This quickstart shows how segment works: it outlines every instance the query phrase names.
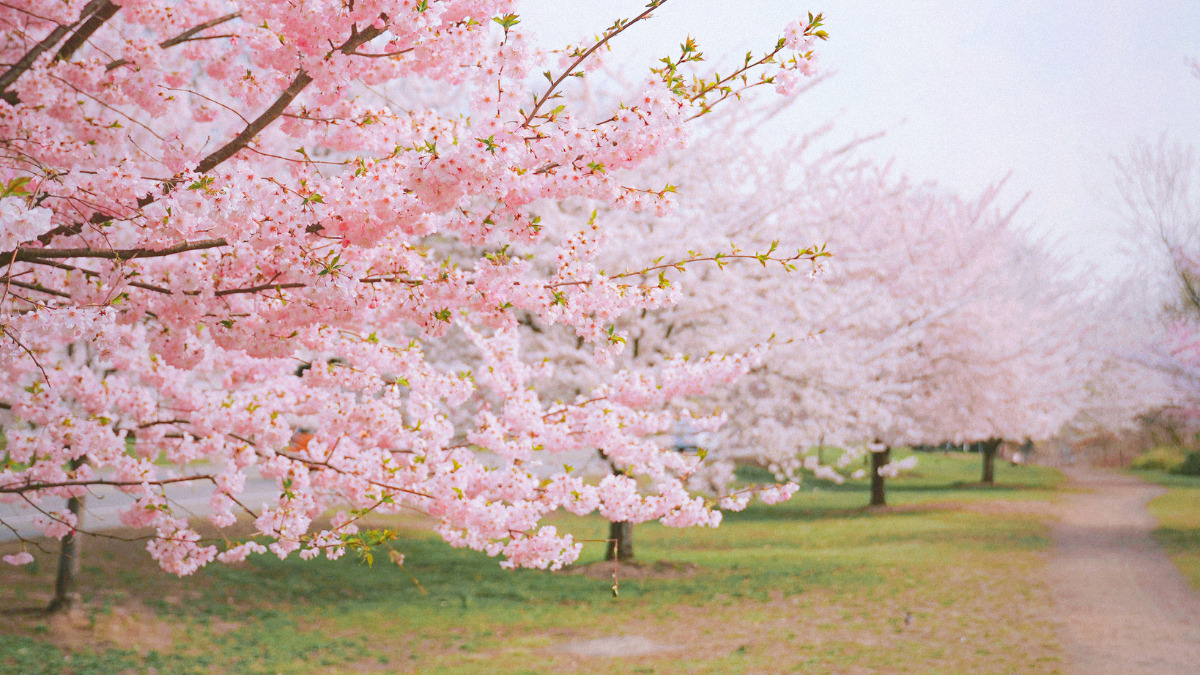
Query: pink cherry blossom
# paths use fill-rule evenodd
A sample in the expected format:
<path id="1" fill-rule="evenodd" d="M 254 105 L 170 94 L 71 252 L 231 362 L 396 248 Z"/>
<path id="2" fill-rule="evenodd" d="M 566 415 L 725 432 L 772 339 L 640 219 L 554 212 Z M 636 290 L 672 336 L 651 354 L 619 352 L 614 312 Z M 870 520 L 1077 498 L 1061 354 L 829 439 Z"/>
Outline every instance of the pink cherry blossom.
<path id="1" fill-rule="evenodd" d="M 559 397 L 565 377 L 529 345 L 529 322 L 570 332 L 600 364 L 614 362 L 629 340 L 618 322 L 680 301 L 681 292 L 649 271 L 701 263 L 699 259 L 628 258 L 628 273 L 605 264 L 609 231 L 630 214 L 668 214 L 673 192 L 638 178 L 638 169 L 690 141 L 689 122 L 751 96 L 781 73 L 796 79 L 808 70 L 820 17 L 793 26 L 793 35 L 743 67 L 718 76 L 693 54 L 669 69 L 654 61 L 647 78 L 599 110 L 589 109 L 577 81 L 594 70 L 591 59 L 662 3 L 576 47 L 546 50 L 522 32 L 513 0 L 386 0 L 325 4 L 248 0 L 65 0 L 29 12 L 25 2 L 0 7 L 5 35 L 0 83 L 0 187 L 0 365 L 6 457 L 0 468 L 0 499 L 48 511 L 102 483 L 130 497 L 120 522 L 152 531 L 146 550 L 165 570 L 185 576 L 214 561 L 235 562 L 253 554 L 339 557 L 357 532 L 351 514 L 421 512 L 448 542 L 505 557 L 507 566 L 558 567 L 578 557 L 580 543 L 541 521 L 555 509 L 678 526 L 716 525 L 721 515 L 685 489 L 697 463 L 664 447 L 659 438 L 690 400 L 743 376 L 761 357 L 751 343 L 688 359 L 679 352 L 647 369 L 604 365 L 587 388 Z M 241 516 L 254 525 L 252 539 L 217 545 L 205 540 L 170 498 L 170 486 L 188 483 L 210 489 L 211 525 L 225 530 Z M 598 450 L 620 462 L 630 475 L 587 483 L 558 467 L 563 456 Z M 257 474 L 276 484 L 266 504 L 245 499 L 246 479 Z M 64 537 L 79 524 L 61 510 L 46 519 L 45 534 Z M 566 202 L 585 207 L 567 219 L 550 215 Z"/>
<path id="2" fill-rule="evenodd" d="M 2 559 L 5 563 L 16 566 L 26 565 L 34 561 L 33 555 L 27 551 L 22 551 L 18 553 L 3 556 Z"/>

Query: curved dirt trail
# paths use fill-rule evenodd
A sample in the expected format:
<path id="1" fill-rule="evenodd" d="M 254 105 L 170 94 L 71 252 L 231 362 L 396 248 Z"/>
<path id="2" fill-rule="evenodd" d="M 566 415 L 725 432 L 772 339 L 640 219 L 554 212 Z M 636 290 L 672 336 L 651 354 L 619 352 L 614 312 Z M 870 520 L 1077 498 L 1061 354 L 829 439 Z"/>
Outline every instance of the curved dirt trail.
<path id="1" fill-rule="evenodd" d="M 1061 518 L 1053 527 L 1054 546 L 1048 571 L 1069 671 L 1081 673 L 1200 673 L 1200 599 L 1154 539 L 1155 519 L 1146 511 L 1146 503 L 1166 490 L 1130 476 L 1083 468 L 1065 470 L 1074 485 L 1088 491 L 1068 497 L 1058 510 Z"/>

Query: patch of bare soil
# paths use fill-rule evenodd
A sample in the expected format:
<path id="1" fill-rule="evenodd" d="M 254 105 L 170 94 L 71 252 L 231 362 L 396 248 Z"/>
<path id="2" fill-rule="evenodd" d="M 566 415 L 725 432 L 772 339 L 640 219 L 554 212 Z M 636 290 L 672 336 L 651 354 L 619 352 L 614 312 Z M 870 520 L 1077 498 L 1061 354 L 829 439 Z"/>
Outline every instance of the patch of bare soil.
<path id="1" fill-rule="evenodd" d="M 46 621 L 52 641 L 56 644 L 72 650 L 78 650 L 88 647 L 108 646 L 145 652 L 152 650 L 163 652 L 172 650 L 174 643 L 174 634 L 171 625 L 157 618 L 153 612 L 139 605 L 132 604 L 99 611 L 80 606 L 49 616 Z"/>
<path id="2" fill-rule="evenodd" d="M 700 568 L 694 563 L 665 561 L 647 562 L 634 561 L 616 563 L 609 561 L 598 562 L 581 565 L 573 565 L 562 570 L 566 574 L 580 574 L 597 580 L 612 580 L 615 573 L 618 580 L 633 579 L 661 579 L 684 578 L 694 576 Z"/>
<path id="3" fill-rule="evenodd" d="M 563 643 L 556 646 L 553 650 L 584 657 L 619 658 L 637 657 L 682 649 L 684 647 L 657 642 L 640 635 L 618 635 L 587 640 L 581 640 Z"/>
<path id="4" fill-rule="evenodd" d="M 1081 673 L 1200 673 L 1200 596 L 1190 586 L 1152 536 L 1157 523 L 1144 507 L 1165 490 L 1135 477 L 1088 468 L 1070 468 L 1065 471 L 1075 485 L 1089 490 L 1069 497 L 1059 507 L 1059 519 L 1053 529 L 1055 543 L 1048 571 L 1061 637 L 1072 670 Z"/>

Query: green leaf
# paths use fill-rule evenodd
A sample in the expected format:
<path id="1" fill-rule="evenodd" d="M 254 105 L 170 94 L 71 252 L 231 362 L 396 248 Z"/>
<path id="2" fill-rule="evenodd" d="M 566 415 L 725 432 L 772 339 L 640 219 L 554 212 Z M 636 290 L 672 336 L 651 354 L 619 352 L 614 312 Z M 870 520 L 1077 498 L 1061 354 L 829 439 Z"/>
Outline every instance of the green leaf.
<path id="1" fill-rule="evenodd" d="M 191 184 L 187 189 L 190 190 L 207 189 L 212 183 L 214 179 L 210 176 L 204 176 Z"/>
<path id="2" fill-rule="evenodd" d="M 494 22 L 502 26 L 507 31 L 521 22 L 516 14 L 506 14 L 505 16 L 493 18 L 493 22 Z"/>
<path id="3" fill-rule="evenodd" d="M 3 197 L 16 196 L 22 196 L 30 193 L 24 186 L 32 179 L 27 176 L 19 176 L 9 181 L 3 188 Z"/>

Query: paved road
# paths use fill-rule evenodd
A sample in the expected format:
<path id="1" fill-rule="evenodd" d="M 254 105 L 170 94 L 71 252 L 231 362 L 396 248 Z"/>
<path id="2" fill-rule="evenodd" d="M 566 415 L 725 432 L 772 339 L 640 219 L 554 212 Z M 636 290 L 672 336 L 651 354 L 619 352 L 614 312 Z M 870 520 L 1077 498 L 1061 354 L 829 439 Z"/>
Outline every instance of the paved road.
<path id="1" fill-rule="evenodd" d="M 1133 477 L 1086 468 L 1070 468 L 1065 471 L 1073 484 L 1089 491 L 1068 497 L 1060 509 L 1061 520 L 1054 526 L 1054 547 L 1048 572 L 1070 671 L 1091 675 L 1102 673 L 1200 673 L 1200 594 L 1193 590 L 1152 536 L 1157 523 L 1144 506 L 1166 490 Z"/>
<path id="2" fill-rule="evenodd" d="M 121 527 L 118 515 L 119 510 L 127 507 L 133 500 L 114 488 L 100 486 L 94 489 L 85 503 L 83 527 L 87 530 L 103 530 Z M 194 484 L 188 483 L 168 486 L 167 494 L 178 515 L 201 517 L 211 513 L 208 502 L 212 489 L 212 483 L 198 481 Z M 16 505 L 0 504 L 0 521 L 26 537 L 41 537 L 41 529 L 34 524 L 40 514 L 34 510 Z M 247 479 L 244 493 L 238 499 L 246 506 L 257 511 L 263 502 L 273 502 L 278 495 L 275 481 L 255 476 Z M 10 528 L 0 525 L 0 541 L 13 540 L 16 536 Z M 48 500 L 43 508 L 54 510 L 65 508 L 65 500 L 54 501 Z"/>

